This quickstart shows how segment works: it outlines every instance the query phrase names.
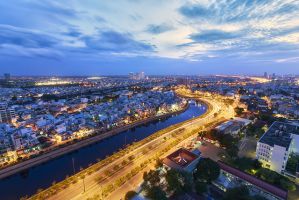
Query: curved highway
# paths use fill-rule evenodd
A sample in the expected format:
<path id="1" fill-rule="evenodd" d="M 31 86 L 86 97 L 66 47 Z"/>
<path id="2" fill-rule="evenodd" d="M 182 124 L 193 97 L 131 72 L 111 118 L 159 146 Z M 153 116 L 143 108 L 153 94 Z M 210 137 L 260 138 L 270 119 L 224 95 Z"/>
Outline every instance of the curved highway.
<path id="1" fill-rule="evenodd" d="M 109 164 L 101 168 L 95 173 L 85 176 L 84 180 L 80 180 L 76 183 L 71 185 L 67 188 L 59 192 L 48 199 L 85 199 L 98 195 L 98 198 L 101 198 L 102 190 L 110 184 L 114 183 L 115 181 L 129 173 L 134 167 L 138 166 L 150 157 L 154 157 L 157 153 L 162 151 L 172 142 L 177 139 L 177 135 L 183 135 L 189 131 L 198 129 L 199 127 L 208 128 L 207 125 L 217 122 L 222 119 L 228 119 L 234 116 L 234 112 L 231 106 L 227 107 L 222 102 L 209 98 L 198 98 L 198 96 L 194 96 L 182 93 L 179 94 L 188 97 L 195 98 L 206 103 L 209 108 L 205 115 L 189 120 L 177 127 L 151 141 L 133 150 L 125 156 L 117 159 Z M 104 199 L 120 199 L 129 190 L 138 186 L 138 185 L 142 180 L 144 170 L 130 179 L 131 184 L 127 183 L 118 188 L 107 197 Z M 128 159 L 132 155 L 136 156 L 133 162 L 123 167 L 118 171 L 111 175 L 107 175 L 107 170 L 112 170 L 116 166 L 120 166 L 123 161 Z M 145 171 L 152 168 L 154 164 L 150 164 L 145 169 Z M 99 183 L 97 177 L 104 177 L 104 180 Z M 151 150 L 145 153 L 145 149 L 149 149 Z"/>

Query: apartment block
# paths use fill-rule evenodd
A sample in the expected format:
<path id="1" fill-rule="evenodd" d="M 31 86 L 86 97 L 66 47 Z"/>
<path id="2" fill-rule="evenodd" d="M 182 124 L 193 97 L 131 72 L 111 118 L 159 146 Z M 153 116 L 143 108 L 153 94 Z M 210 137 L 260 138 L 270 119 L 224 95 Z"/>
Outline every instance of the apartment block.
<path id="1" fill-rule="evenodd" d="M 283 173 L 285 169 L 287 162 L 289 156 L 291 152 L 299 153 L 299 127 L 290 123 L 286 123 L 275 121 L 259 140 L 257 144 L 256 152 L 256 156 L 258 160 L 262 163 L 263 167 L 268 168 L 279 173 Z"/>

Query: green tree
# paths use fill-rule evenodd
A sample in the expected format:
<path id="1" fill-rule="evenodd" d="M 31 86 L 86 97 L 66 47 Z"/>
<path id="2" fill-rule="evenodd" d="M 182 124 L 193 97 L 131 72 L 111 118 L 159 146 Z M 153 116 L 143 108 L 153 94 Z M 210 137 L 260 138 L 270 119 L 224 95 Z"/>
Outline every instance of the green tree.
<path id="1" fill-rule="evenodd" d="M 268 199 L 264 197 L 259 195 L 256 195 L 252 197 L 252 200 L 268 200 Z"/>
<path id="2" fill-rule="evenodd" d="M 134 198 L 132 197 L 134 197 L 138 194 L 134 191 L 128 191 L 125 196 L 125 200 L 130 200 Z"/>
<path id="3" fill-rule="evenodd" d="M 295 191 L 296 189 L 296 185 L 294 183 L 287 179 L 280 179 L 280 183 L 279 181 L 281 187 L 289 191 Z"/>
<path id="4" fill-rule="evenodd" d="M 196 193 L 200 195 L 207 191 L 207 183 L 206 182 L 196 181 L 195 184 L 195 189 Z"/>
<path id="5" fill-rule="evenodd" d="M 226 151 L 229 156 L 233 159 L 237 157 L 238 156 L 238 152 L 239 150 L 237 145 L 234 145 L 227 147 Z"/>
<path id="6" fill-rule="evenodd" d="M 243 171 L 248 171 L 253 170 L 251 169 L 257 170 L 261 168 L 261 163 L 256 159 L 252 159 L 247 157 L 243 157 L 241 158 L 236 158 L 233 162 L 232 164 L 239 169 Z"/>
<path id="7" fill-rule="evenodd" d="M 144 195 L 148 198 L 154 200 L 167 200 L 167 198 L 166 193 L 160 188 L 162 187 L 154 186 L 145 191 L 146 194 Z"/>
<path id="8" fill-rule="evenodd" d="M 197 134 L 202 138 L 205 137 L 207 135 L 207 131 L 201 131 Z"/>
<path id="9" fill-rule="evenodd" d="M 244 108 L 237 107 L 236 106 L 235 111 L 238 116 L 242 114 L 244 112 Z"/>
<path id="10" fill-rule="evenodd" d="M 168 170 L 165 177 L 167 184 L 167 191 L 169 192 L 173 192 L 175 196 L 176 195 L 181 194 L 183 191 L 183 179 L 178 172 L 172 169 L 170 170 Z"/>
<path id="11" fill-rule="evenodd" d="M 227 190 L 224 196 L 223 200 L 230 200 L 238 198 L 236 199 L 240 200 L 251 200 L 252 198 L 250 196 L 248 188 L 245 186 L 240 186 L 242 187 L 238 187 Z"/>
<path id="12" fill-rule="evenodd" d="M 191 174 L 186 173 L 171 169 L 172 170 L 168 170 L 165 176 L 165 177 L 167 184 L 167 191 L 171 192 L 175 195 L 177 195 L 190 191 L 190 190 L 192 186 L 192 178 Z"/>
<path id="13" fill-rule="evenodd" d="M 299 162 L 299 155 L 297 155 L 293 153 L 291 153 L 289 157 L 287 162 L 286 169 L 287 170 L 292 173 L 295 174 L 296 172 L 297 166 Z"/>
<path id="14" fill-rule="evenodd" d="M 258 170 L 258 169 L 262 168 L 262 164 L 259 160 L 255 159 L 254 159 L 252 163 L 252 165 L 253 169 Z"/>
<path id="15" fill-rule="evenodd" d="M 197 164 L 195 174 L 194 172 L 194 177 L 196 180 L 200 180 L 210 182 L 218 178 L 218 177 L 220 173 L 220 168 L 218 164 L 214 161 L 208 158 L 204 158 Z"/>
<path id="16" fill-rule="evenodd" d="M 289 179 L 278 173 L 271 170 L 264 168 L 260 168 L 255 175 L 259 178 L 267 182 L 275 185 L 282 188 L 287 190 L 292 191 L 296 190 L 296 187 L 294 183 L 289 180 Z"/>
<path id="17" fill-rule="evenodd" d="M 145 188 L 149 188 L 155 186 L 159 186 L 161 177 L 160 176 L 159 171 L 154 170 L 150 170 L 148 173 L 146 172 L 143 174 L 144 184 L 143 184 Z"/>

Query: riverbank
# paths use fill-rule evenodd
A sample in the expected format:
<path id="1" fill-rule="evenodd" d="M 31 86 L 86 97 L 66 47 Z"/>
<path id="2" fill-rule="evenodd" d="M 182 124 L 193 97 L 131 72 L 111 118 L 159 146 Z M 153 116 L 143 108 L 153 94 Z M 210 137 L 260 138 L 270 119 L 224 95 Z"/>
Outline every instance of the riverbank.
<path id="1" fill-rule="evenodd" d="M 210 112 L 214 111 L 212 105 L 207 102 L 208 105 L 204 104 L 205 108 L 210 108 L 205 110 L 205 112 L 198 116 L 190 118 L 179 123 L 169 126 L 154 133 L 140 141 L 135 143 L 130 146 L 123 149 L 87 168 L 81 171 L 76 174 L 61 181 L 44 190 L 38 191 L 38 194 L 32 196 L 28 199 L 46 199 L 50 197 L 53 199 L 71 199 L 73 194 L 81 190 L 81 181 L 79 184 L 78 180 L 83 179 L 79 177 L 84 177 L 86 185 L 93 184 L 95 177 L 101 177 L 98 173 L 101 169 L 105 177 L 110 177 L 105 180 L 112 180 L 110 176 L 114 173 L 108 174 L 104 172 L 110 171 L 106 168 L 112 168 L 115 162 L 122 163 L 122 159 L 126 159 L 131 157 L 132 154 L 133 156 L 131 161 L 136 164 L 134 160 L 138 154 L 144 154 L 143 149 L 146 145 L 150 146 L 152 156 L 156 157 L 155 156 L 156 154 L 153 150 L 153 146 L 156 142 L 167 141 L 171 139 L 175 139 L 173 134 L 179 134 L 188 127 L 188 128 L 198 120 L 202 120 L 207 117 L 210 118 L 211 116 Z M 60 191 L 65 191 L 71 184 L 74 191 L 66 191 L 67 195 L 63 194 L 60 196 L 54 196 Z M 168 138 L 168 139 L 164 140 L 161 138 Z M 121 170 L 125 170 L 122 167 Z M 201 100 L 201 105 L 203 102 Z M 152 161 L 156 159 L 151 159 Z M 77 184 L 75 187 L 74 184 Z M 195 126 L 199 126 L 198 124 Z M 112 170 L 116 170 L 114 168 Z"/>
<path id="2" fill-rule="evenodd" d="M 28 160 L 23 161 L 14 165 L 4 168 L 0 170 L 0 179 L 2 179 L 23 171 L 53 159 L 81 148 L 92 144 L 100 141 L 107 138 L 118 134 L 119 133 L 135 127 L 141 125 L 157 120 L 169 117 L 169 116 L 176 115 L 180 113 L 185 111 L 189 106 L 188 102 L 181 110 L 170 113 L 165 114 L 160 116 L 156 116 L 141 120 L 125 126 L 116 128 L 105 133 L 87 138 L 79 141 L 75 143 L 62 147 L 56 149 L 38 156 L 39 157 L 32 158 Z"/>

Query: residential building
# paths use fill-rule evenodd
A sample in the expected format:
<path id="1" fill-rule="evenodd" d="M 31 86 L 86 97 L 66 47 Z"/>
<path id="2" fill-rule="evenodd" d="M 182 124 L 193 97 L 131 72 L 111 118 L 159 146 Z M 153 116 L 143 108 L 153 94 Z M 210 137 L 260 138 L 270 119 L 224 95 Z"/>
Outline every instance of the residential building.
<path id="1" fill-rule="evenodd" d="M 279 173 L 283 173 L 285 169 L 287 162 L 289 156 L 291 152 L 299 153 L 299 127 L 295 125 L 276 121 L 270 127 L 263 135 L 259 140 L 257 144 L 256 152 L 256 156 L 258 160 L 262 163 L 263 167 L 270 169 Z"/>
<path id="2" fill-rule="evenodd" d="M 9 123 L 11 122 L 14 117 L 15 119 L 15 112 L 13 108 L 9 108 L 7 104 L 5 103 L 0 103 L 0 123 Z"/>
<path id="3" fill-rule="evenodd" d="M 176 169 L 177 170 L 189 172 L 193 172 L 196 166 L 200 159 L 200 156 L 197 154 L 189 151 L 183 148 L 181 148 L 176 151 L 172 153 L 162 160 L 163 163 L 166 168 Z"/>

